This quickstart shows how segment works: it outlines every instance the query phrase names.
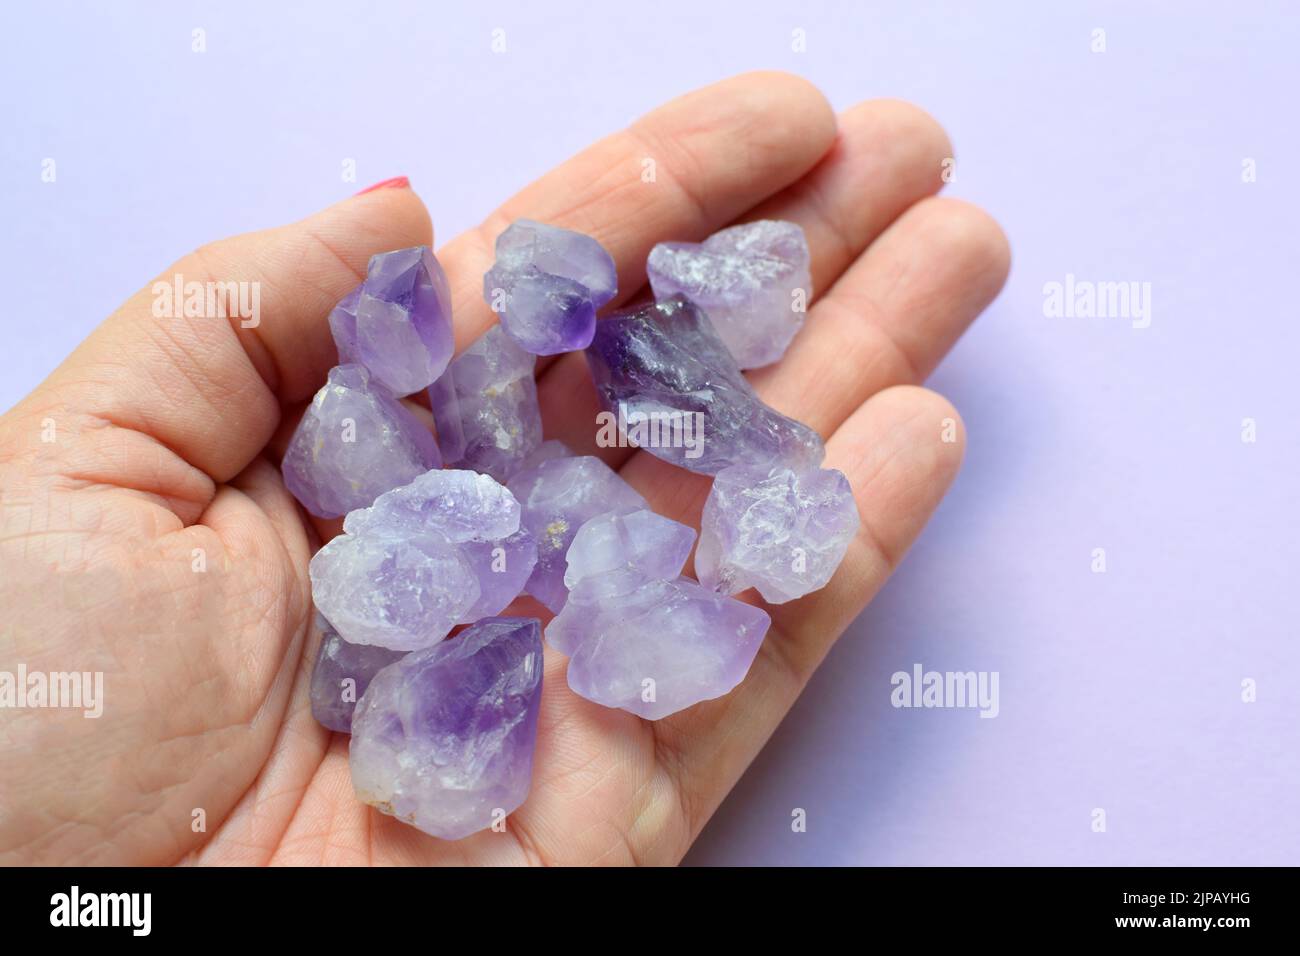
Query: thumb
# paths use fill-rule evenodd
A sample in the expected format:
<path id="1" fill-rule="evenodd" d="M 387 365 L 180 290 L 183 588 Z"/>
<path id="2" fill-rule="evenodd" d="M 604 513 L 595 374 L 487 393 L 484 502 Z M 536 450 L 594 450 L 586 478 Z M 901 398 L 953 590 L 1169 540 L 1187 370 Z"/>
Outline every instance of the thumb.
<path id="1" fill-rule="evenodd" d="M 111 469 L 148 461 L 150 484 L 160 484 L 158 445 L 164 448 L 163 471 L 197 469 L 218 483 L 239 474 L 264 447 L 279 423 L 281 406 L 310 397 L 338 359 L 326 319 L 333 305 L 363 279 L 370 256 L 383 251 L 433 242 L 428 212 L 405 178 L 385 182 L 294 224 L 212 242 L 177 261 L 109 317 L 30 395 L 11 411 L 71 423 L 79 463 L 90 461 L 99 481 L 139 488 L 134 476 L 113 474 Z M 113 450 L 101 456 L 85 444 L 97 441 Z M 176 475 L 181 484 L 193 484 L 194 476 Z"/>

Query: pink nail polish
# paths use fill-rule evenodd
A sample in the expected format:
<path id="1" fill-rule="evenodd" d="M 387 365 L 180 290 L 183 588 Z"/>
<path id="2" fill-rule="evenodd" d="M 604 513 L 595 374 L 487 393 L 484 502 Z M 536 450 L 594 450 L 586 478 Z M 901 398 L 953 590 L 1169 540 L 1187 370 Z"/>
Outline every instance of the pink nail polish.
<path id="1" fill-rule="evenodd" d="M 409 188 L 410 183 L 408 177 L 404 176 L 398 176 L 374 184 L 359 191 L 356 195 L 360 195 L 381 189 L 388 188 Z"/>

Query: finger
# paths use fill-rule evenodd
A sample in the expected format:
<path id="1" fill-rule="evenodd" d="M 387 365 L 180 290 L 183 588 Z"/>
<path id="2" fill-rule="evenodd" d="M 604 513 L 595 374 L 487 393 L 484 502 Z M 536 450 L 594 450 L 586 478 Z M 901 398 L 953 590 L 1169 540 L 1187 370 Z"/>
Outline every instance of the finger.
<path id="1" fill-rule="evenodd" d="M 980 208 L 960 200 L 935 197 L 916 203 L 894 222 L 839 279 L 811 311 L 804 332 L 795 339 L 782 361 L 749 376 L 757 391 L 772 406 L 828 436 L 871 395 L 897 384 L 920 384 L 1001 289 L 1007 277 L 1010 255 L 1006 238 L 995 221 Z"/>
<path id="2" fill-rule="evenodd" d="M 193 468 L 220 483 L 245 469 L 276 428 L 281 401 L 301 400 L 313 393 L 337 358 L 326 321 L 330 308 L 362 278 L 371 254 L 432 241 L 427 210 L 409 188 L 386 188 L 353 197 L 299 223 L 215 242 L 180 260 L 108 318 L 17 410 L 41 407 L 63 412 L 88 442 L 111 432 L 112 441 L 129 445 L 119 457 L 123 474 L 98 476 L 106 483 L 132 487 L 147 479 L 188 488 Z M 176 277 L 189 284 L 244 282 L 249 306 L 256 289 L 258 315 L 246 318 L 211 312 L 208 317 L 158 317 L 153 313 L 165 287 L 173 287 Z M 131 473 L 132 461 L 152 460 L 151 447 L 161 446 L 175 459 L 146 476 Z"/>
<path id="3" fill-rule="evenodd" d="M 840 115 L 836 143 L 809 175 L 744 215 L 743 221 L 770 219 L 794 221 L 803 228 L 810 248 L 813 295 L 818 298 L 888 225 L 919 200 L 941 190 L 944 159 L 952 158 L 953 148 L 942 126 L 924 110 L 906 102 L 883 99 L 860 103 Z"/>
<path id="4" fill-rule="evenodd" d="M 841 113 L 836 142 L 813 170 L 793 185 L 743 214 L 743 222 L 763 218 L 796 221 L 805 231 L 811 255 L 814 301 L 822 297 L 848 266 L 907 208 L 940 189 L 942 162 L 953 152 L 946 134 L 933 118 L 913 105 L 891 100 L 870 100 Z M 627 449 L 596 447 L 593 423 L 599 408 L 582 356 L 566 356 L 548 369 L 538 384 L 544 407 L 552 410 L 547 432 L 584 454 L 597 454 L 616 467 L 632 455 Z M 813 335 L 820 314 L 814 309 L 806 328 L 795 341 Z"/>
<path id="5" fill-rule="evenodd" d="M 917 387 L 896 387 L 875 395 L 841 426 L 828 443 L 828 465 L 847 474 L 861 514 L 861 527 L 828 587 L 795 602 L 769 608 L 774 622 L 745 680 L 731 694 L 654 723 L 659 755 L 667 761 L 694 837 L 766 741 L 845 627 L 861 612 L 884 583 L 934 511 L 958 470 L 964 447 L 964 430 L 952 405 L 933 392 Z"/>
<path id="6" fill-rule="evenodd" d="M 438 254 L 449 275 L 459 350 L 487 330 L 497 319 L 483 298 L 482 276 L 493 263 L 495 238 L 516 218 L 530 218 L 593 235 L 611 253 L 617 267 L 619 290 L 614 306 L 641 288 L 645 281 L 645 261 L 653 244 L 667 239 L 700 239 L 804 175 L 833 144 L 836 119 L 824 96 L 805 80 L 786 73 L 756 72 L 731 78 L 673 100 L 559 166 L 505 203 L 480 226 L 448 243 Z M 551 359 L 543 357 L 538 366 L 543 369 Z"/>

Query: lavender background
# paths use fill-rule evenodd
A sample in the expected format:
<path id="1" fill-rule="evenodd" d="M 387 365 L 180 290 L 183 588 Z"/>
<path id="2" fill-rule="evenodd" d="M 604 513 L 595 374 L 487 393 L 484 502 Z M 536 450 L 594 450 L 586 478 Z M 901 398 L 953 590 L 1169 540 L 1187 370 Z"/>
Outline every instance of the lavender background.
<path id="1" fill-rule="evenodd" d="M 747 68 L 784 68 L 810 77 L 840 108 L 880 94 L 916 100 L 948 126 L 960 161 L 951 192 L 986 205 L 1010 233 L 1016 260 L 1007 290 L 931 380 L 964 411 L 971 451 L 954 491 L 895 578 L 853 628 L 691 853 L 691 863 L 1300 863 L 1296 737 L 1300 719 L 1295 570 L 1299 562 L 1296 245 L 1300 17 L 1288 3 L 862 4 L 749 0 L 738 17 L 696 0 L 597 5 L 550 1 L 466 5 L 204 3 L 11 5 L 0 28 L 0 208 L 3 214 L 0 410 L 31 389 L 110 309 L 173 258 L 206 239 L 297 218 L 369 182 L 405 172 L 428 202 L 443 240 L 477 221 L 504 196 L 587 143 L 673 95 Z M 889 675 L 917 663 L 934 670 L 998 670 L 1002 713 L 990 721 L 969 710 L 893 710 Z M 1152 283 L 1152 321 L 1045 318 L 1044 282 L 1081 279 Z M 357 159 L 359 184 L 340 183 L 342 158 Z M 57 184 L 40 182 L 42 158 L 58 160 Z M 191 53 L 191 28 L 207 29 L 207 53 Z M 791 832 L 791 808 L 807 809 L 808 832 Z M 490 52 L 494 27 L 507 30 L 508 54 Z M 1090 53 L 1093 28 L 1106 29 L 1107 52 Z M 1242 679 L 1258 681 L 1258 702 L 1242 703 Z M 1091 832 L 1091 811 L 1106 809 L 1108 832 Z M 791 51 L 792 29 L 807 30 L 807 52 Z M 1258 181 L 1242 183 L 1243 159 L 1257 161 Z M 1257 442 L 1242 442 L 1242 419 L 1257 421 Z M 1107 573 L 1091 572 L 1096 547 L 1106 548 Z"/>

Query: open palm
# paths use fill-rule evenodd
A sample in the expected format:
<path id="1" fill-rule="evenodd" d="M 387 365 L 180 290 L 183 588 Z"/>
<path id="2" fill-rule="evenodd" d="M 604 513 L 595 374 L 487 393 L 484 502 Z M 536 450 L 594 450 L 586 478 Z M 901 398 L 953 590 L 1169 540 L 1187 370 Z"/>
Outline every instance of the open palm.
<path id="1" fill-rule="evenodd" d="M 641 291 L 646 254 L 660 240 L 697 240 L 731 223 L 759 218 L 792 219 L 807 231 L 816 300 L 784 360 L 749 377 L 767 403 L 815 428 L 827 441 L 827 464 L 849 476 L 862 517 L 861 530 L 827 589 L 769 609 L 774 623 L 746 680 L 732 693 L 654 723 L 577 698 L 564 682 L 565 659 L 548 648 L 531 795 L 501 831 L 445 843 L 357 803 L 348 774 L 346 737 L 323 730 L 309 714 L 309 672 L 319 636 L 312 631 L 308 560 L 338 524 L 308 520 L 279 480 L 278 459 L 298 415 L 337 358 L 325 318 L 333 304 L 359 281 L 373 253 L 434 241 L 428 213 L 404 180 L 363 193 L 297 224 L 205 245 L 163 273 L 161 280 L 259 281 L 262 321 L 154 317 L 149 284 L 112 316 L 31 395 L 0 419 L 0 670 L 104 672 L 104 715 L 92 720 L 73 710 L 0 708 L 0 862 L 173 863 L 675 863 L 781 720 L 836 638 L 878 590 L 939 501 L 959 465 L 964 437 L 954 409 L 918 384 L 1001 288 L 1008 266 L 1007 244 L 989 216 L 962 202 L 935 198 L 952 150 L 935 121 L 914 107 L 891 101 L 868 101 L 836 117 L 818 91 L 791 75 L 753 74 L 726 81 L 670 103 L 542 177 L 474 229 L 437 249 L 451 285 L 458 350 L 496 321 L 480 293 L 498 233 L 524 216 L 592 234 L 614 255 L 624 302 Z M 537 362 L 546 436 L 610 462 L 661 514 L 697 526 L 709 482 L 635 450 L 595 447 L 597 400 L 580 353 Z"/>

